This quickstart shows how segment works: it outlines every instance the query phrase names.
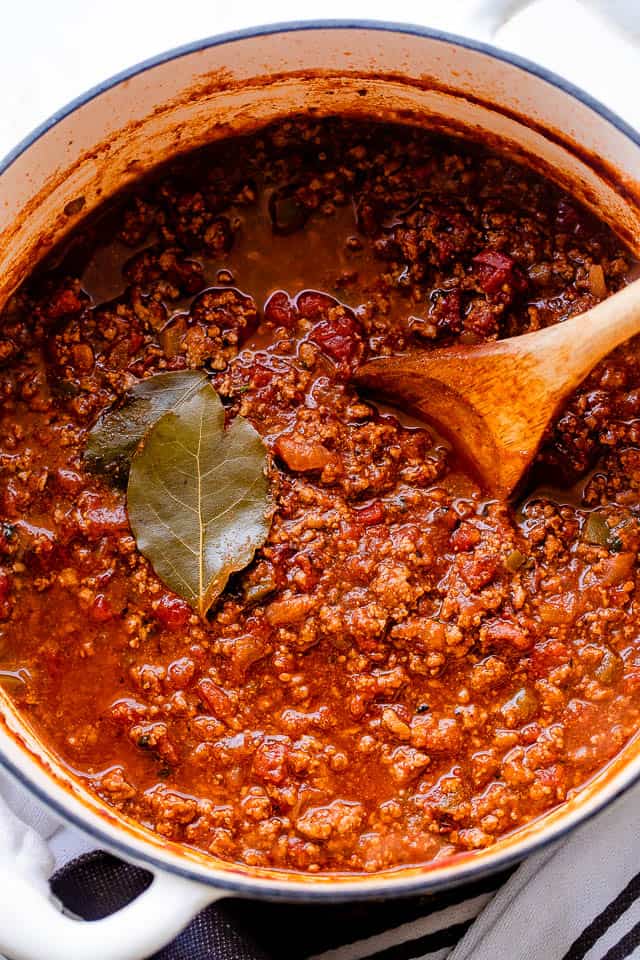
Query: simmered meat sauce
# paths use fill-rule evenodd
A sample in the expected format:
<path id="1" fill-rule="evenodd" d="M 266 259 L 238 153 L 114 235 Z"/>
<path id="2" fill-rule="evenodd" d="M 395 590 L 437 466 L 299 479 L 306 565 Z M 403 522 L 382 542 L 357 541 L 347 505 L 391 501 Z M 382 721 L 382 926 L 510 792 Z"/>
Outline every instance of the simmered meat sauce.
<path id="1" fill-rule="evenodd" d="M 527 495 L 519 504 L 491 500 L 431 430 L 356 393 L 350 376 L 361 359 L 418 345 L 481 341 L 537 329 L 581 312 L 626 282 L 633 260 L 606 228 L 550 183 L 477 146 L 404 127 L 299 118 L 182 159 L 86 225 L 27 282 L 5 310 L 0 341 L 0 507 L 0 663 L 4 685 L 46 742 L 103 800 L 163 835 L 239 863 L 312 871 L 373 871 L 481 848 L 561 802 L 615 754 L 640 725 L 640 610 L 637 591 L 640 536 L 640 348 L 634 340 L 600 364 L 563 410 L 539 457 Z M 123 489 L 89 468 L 83 456 L 88 428 L 133 383 L 156 372 L 206 368 L 231 417 L 246 416 L 268 444 L 275 515 L 269 538 L 247 569 L 235 575 L 205 624 L 157 578 L 131 538 Z"/>

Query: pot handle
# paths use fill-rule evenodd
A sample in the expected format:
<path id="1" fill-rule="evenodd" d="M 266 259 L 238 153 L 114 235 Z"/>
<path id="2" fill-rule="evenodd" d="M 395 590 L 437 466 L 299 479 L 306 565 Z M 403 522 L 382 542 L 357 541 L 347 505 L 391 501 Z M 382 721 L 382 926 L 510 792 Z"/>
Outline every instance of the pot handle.
<path id="1" fill-rule="evenodd" d="M 0 953 L 17 960 L 83 960 L 99 956 L 101 960 L 143 960 L 167 944 L 205 907 L 225 895 L 220 890 L 156 870 L 151 885 L 131 903 L 104 919 L 88 922 L 63 914 L 58 903 L 51 893 L 47 879 L 53 864 L 52 856 L 44 840 L 31 828 L 22 823 L 0 799 L 0 819 L 2 823 L 0 834 Z"/>
<path id="2" fill-rule="evenodd" d="M 535 0 L 472 0 L 463 11 L 468 32 L 479 38 L 492 39 L 501 27 L 505 25 L 515 14 L 531 5 Z M 629 41 L 633 43 L 640 41 L 640 15 L 636 0 L 583 0 L 586 5 L 616 29 Z"/>
<path id="3" fill-rule="evenodd" d="M 571 55 L 567 64 L 573 80 L 585 89 L 592 90 L 599 99 L 610 106 L 635 128 L 640 128 L 640 109 L 629 87 L 628 78 L 630 70 L 635 70 L 640 42 L 640 2 L 636 0 L 580 0 L 580 5 L 594 16 L 585 18 L 584 35 L 579 35 L 581 27 L 576 23 L 577 36 L 571 47 Z M 468 0 L 458 10 L 459 31 L 483 41 L 500 45 L 500 30 L 519 12 L 534 5 L 534 0 Z M 602 58 L 616 64 L 617 70 L 593 71 L 593 61 L 600 62 Z M 557 45 L 552 44 L 554 68 L 565 74 L 564 61 L 560 60 Z M 523 52 L 530 54 L 535 61 L 539 59 L 540 50 L 536 51 L 536 44 L 527 43 L 525 34 Z M 610 29 L 599 30 L 598 19 Z M 532 10 L 532 20 L 537 11 Z"/>
<path id="4" fill-rule="evenodd" d="M 516 13 L 530 5 L 533 0 L 473 0 L 464 7 L 464 19 L 466 32 L 479 39 L 492 40 L 499 29 L 509 21 Z"/>

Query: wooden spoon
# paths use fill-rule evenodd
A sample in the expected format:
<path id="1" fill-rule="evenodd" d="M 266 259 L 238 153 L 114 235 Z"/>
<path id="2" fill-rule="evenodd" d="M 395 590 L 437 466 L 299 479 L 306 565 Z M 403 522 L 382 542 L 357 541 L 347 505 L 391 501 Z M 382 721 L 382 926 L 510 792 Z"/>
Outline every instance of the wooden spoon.
<path id="1" fill-rule="evenodd" d="M 479 345 L 414 351 L 404 355 L 381 357 L 366 363 L 355 372 L 357 383 L 413 410 L 436 424 L 452 441 L 455 447 L 475 464 L 489 492 L 501 498 L 511 494 L 534 458 L 543 435 L 564 401 L 599 361 L 618 345 L 640 331 L 640 280 L 635 281 L 583 314 L 532 333 Z"/>

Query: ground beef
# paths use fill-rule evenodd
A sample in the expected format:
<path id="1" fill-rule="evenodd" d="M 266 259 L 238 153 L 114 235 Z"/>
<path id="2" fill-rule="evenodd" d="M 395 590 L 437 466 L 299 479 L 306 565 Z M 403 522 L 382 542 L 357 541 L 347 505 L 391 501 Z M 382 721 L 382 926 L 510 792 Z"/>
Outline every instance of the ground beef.
<path id="1" fill-rule="evenodd" d="M 373 871 L 481 848 L 560 803 L 616 753 L 640 724 L 640 654 L 637 556 L 640 542 L 640 351 L 633 340 L 600 364 L 565 406 L 542 448 L 525 498 L 517 504 L 489 500 L 446 444 L 422 424 L 358 395 L 350 379 L 361 360 L 411 347 L 476 342 L 538 329 L 584 310 L 625 283 L 633 264 L 617 240 L 569 196 L 505 158 L 464 142 L 405 127 L 294 119 L 188 157 L 136 188 L 78 231 L 25 285 L 5 310 L 0 341 L 0 676 L 21 710 L 66 763 L 107 803 L 166 837 L 247 865 L 317 871 Z M 228 411 L 248 418 L 269 445 L 274 519 L 268 539 L 245 570 L 235 575 L 205 623 L 158 580 L 131 537 L 123 491 L 82 460 L 88 427 L 130 386 L 153 372 L 205 368 Z"/>

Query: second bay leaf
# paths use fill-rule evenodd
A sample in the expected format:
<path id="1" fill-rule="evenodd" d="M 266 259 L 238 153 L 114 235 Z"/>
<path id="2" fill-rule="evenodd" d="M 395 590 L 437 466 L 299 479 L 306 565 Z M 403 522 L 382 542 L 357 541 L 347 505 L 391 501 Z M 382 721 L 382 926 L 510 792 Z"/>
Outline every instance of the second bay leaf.
<path id="1" fill-rule="evenodd" d="M 189 400 L 208 380 L 207 375 L 201 370 L 185 370 L 159 373 L 143 380 L 129 390 L 122 405 L 101 415 L 89 433 L 84 456 L 98 466 L 105 470 L 117 471 L 127 467 L 130 460 L 145 434 L 164 413 L 178 408 L 180 404 Z"/>

